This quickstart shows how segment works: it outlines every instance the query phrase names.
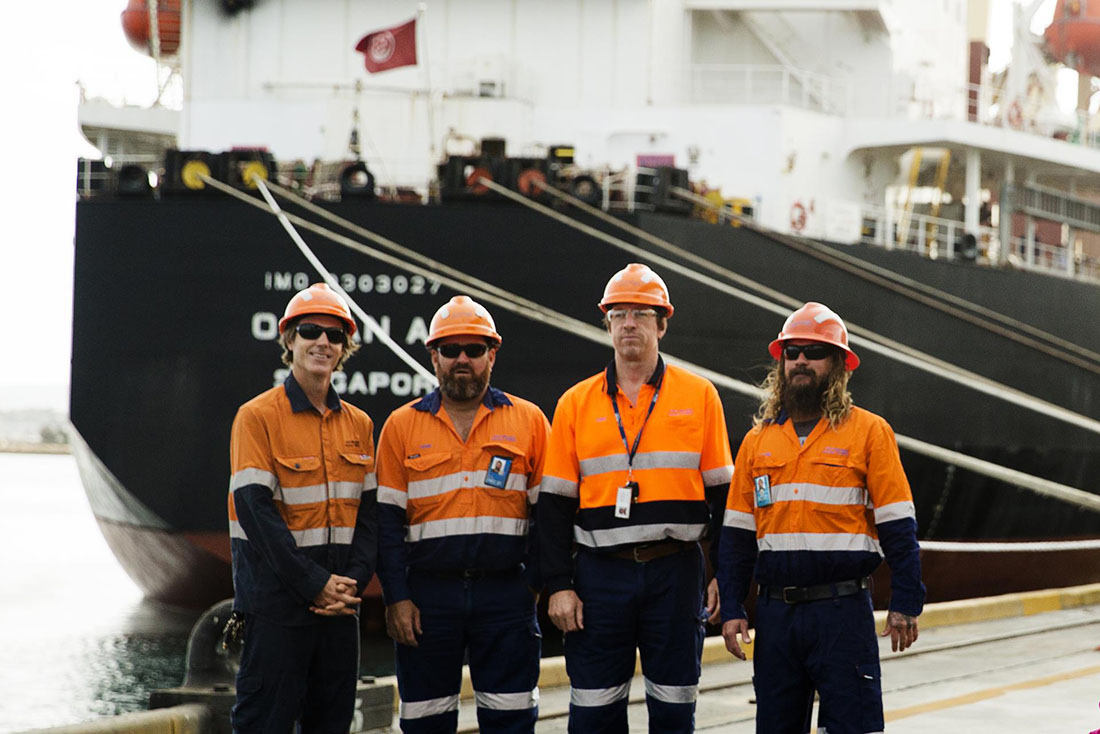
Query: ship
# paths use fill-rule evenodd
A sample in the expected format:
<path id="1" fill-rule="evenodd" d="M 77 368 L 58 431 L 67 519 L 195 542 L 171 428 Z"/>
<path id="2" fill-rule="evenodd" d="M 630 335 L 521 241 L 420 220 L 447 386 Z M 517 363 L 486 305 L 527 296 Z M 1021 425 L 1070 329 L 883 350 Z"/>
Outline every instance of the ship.
<path id="1" fill-rule="evenodd" d="M 468 292 L 488 305 L 504 338 L 493 384 L 532 400 L 550 417 L 559 394 L 609 360 L 595 304 L 608 276 L 634 260 L 648 263 L 665 278 L 677 309 L 661 352 L 716 381 L 735 448 L 757 406 L 756 388 L 770 364 L 765 349 L 794 303 L 825 302 L 848 322 L 863 363 L 851 382 L 856 402 L 891 421 L 914 494 L 930 602 L 1100 581 L 1100 441 L 1100 152 L 1085 82 L 1077 115 L 1054 111 L 1055 55 L 1088 77 L 1100 64 L 1088 54 L 1086 4 L 1060 3 L 1044 38 L 1028 31 L 1031 15 L 1017 7 L 1012 63 L 1004 73 L 987 69 L 979 1 L 947 0 L 932 13 L 907 2 L 645 0 L 571 4 L 498 0 L 372 3 L 181 0 L 131 1 L 122 15 L 131 41 L 158 59 L 158 86 L 179 104 L 125 109 L 89 97 L 80 110 L 83 130 L 104 156 L 78 165 L 71 396 L 74 453 L 93 511 L 112 552 L 148 597 L 201 608 L 232 594 L 226 517 L 229 431 L 237 406 L 286 377 L 276 344 L 278 319 L 291 294 L 329 273 L 374 325 L 334 386 L 381 425 L 391 410 L 433 388 L 423 343 L 432 312 L 454 294 Z M 363 67 L 406 52 L 411 27 L 414 62 L 373 74 Z M 291 221 L 275 217 L 273 191 Z"/>

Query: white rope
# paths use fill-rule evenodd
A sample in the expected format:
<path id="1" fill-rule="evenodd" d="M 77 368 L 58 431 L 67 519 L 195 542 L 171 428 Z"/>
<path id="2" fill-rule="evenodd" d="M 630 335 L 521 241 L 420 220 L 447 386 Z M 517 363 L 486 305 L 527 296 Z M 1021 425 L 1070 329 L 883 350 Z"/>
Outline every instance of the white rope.
<path id="1" fill-rule="evenodd" d="M 879 335 L 873 334 L 880 342 L 858 335 L 866 330 L 849 323 L 852 343 L 864 349 L 992 396 L 1095 433 L 1100 434 L 1100 421 L 1093 419 L 1040 399 Z M 627 242 L 551 209 L 482 177 L 480 183 L 506 197 L 538 211 L 555 220 L 626 251 L 642 259 L 646 259 L 695 281 L 785 318 L 790 309 L 709 277 L 678 263 Z M 709 264 L 708 269 L 720 269 L 726 277 L 737 278 L 743 277 L 666 242 L 662 244 L 688 259 L 697 258 Z M 795 302 L 789 297 L 779 293 L 788 303 Z M 901 352 L 913 360 L 904 362 Z"/>
<path id="2" fill-rule="evenodd" d="M 1047 552 L 1089 550 L 1100 550 L 1100 538 L 1090 540 L 1064 541 L 980 542 L 956 542 L 923 540 L 919 541 L 921 550 L 944 552 Z"/>
<path id="3" fill-rule="evenodd" d="M 342 289 L 337 280 L 320 261 L 295 229 L 270 193 L 263 179 L 258 176 L 251 177 L 270 208 L 302 253 L 309 261 L 328 285 L 344 299 L 364 323 L 368 330 L 404 362 L 412 368 L 416 373 L 429 380 L 433 386 L 438 384 L 435 375 L 423 366 L 385 332 L 373 317 L 368 314 Z M 206 183 L 212 183 L 213 179 L 203 176 Z"/>
<path id="4" fill-rule="evenodd" d="M 474 279 L 450 268 L 459 278 L 440 274 L 408 262 L 425 258 L 414 251 L 329 213 L 344 226 L 363 231 L 372 241 L 383 242 L 401 256 L 396 256 L 368 246 L 297 216 L 268 207 L 244 193 L 208 177 L 204 177 L 205 183 L 243 202 L 270 213 L 278 211 L 280 216 L 305 229 L 381 262 L 432 279 L 457 291 L 469 293 L 488 303 L 498 305 L 511 312 L 605 346 L 612 346 L 610 338 L 606 331 L 536 304 L 533 308 L 520 304 L 523 299 L 488 283 L 485 288 L 471 284 Z M 1088 509 L 1100 509 L 1097 497 L 1087 492 L 1002 467 L 956 452 L 902 436 L 897 436 L 899 444 L 917 453 L 953 463 L 983 475 L 992 476 L 991 471 L 1000 470 L 994 478 L 1010 482 L 1022 488 L 1069 502 Z M 665 353 L 665 361 L 689 369 L 723 387 L 757 399 L 763 394 L 758 387 Z"/>
<path id="5" fill-rule="evenodd" d="M 784 235 L 767 229 L 750 219 L 737 216 L 745 227 L 822 260 L 831 260 L 833 265 L 925 304 L 966 320 L 999 335 L 1018 341 L 1049 355 L 1093 372 L 1099 372 L 1100 354 L 1041 329 L 955 295 L 806 238 Z M 722 213 L 722 207 L 686 189 L 674 187 L 670 191 L 675 195 L 716 212 Z M 1056 350 L 1027 338 L 1019 338 L 1019 332 L 1024 332 L 1057 348 Z M 1066 358 L 1066 351 L 1075 353 L 1087 359 Z M 930 302 L 925 296 L 950 304 L 952 307 Z M 957 313 L 957 309 L 969 310 L 974 315 Z M 986 320 L 999 322 L 1001 326 L 990 325 Z M 908 291 L 917 291 L 920 296 Z"/>

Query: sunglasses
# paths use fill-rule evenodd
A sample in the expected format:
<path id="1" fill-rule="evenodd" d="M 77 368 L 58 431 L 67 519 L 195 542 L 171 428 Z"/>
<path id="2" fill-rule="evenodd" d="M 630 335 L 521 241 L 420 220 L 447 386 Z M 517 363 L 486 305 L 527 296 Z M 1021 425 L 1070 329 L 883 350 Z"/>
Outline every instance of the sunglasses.
<path id="1" fill-rule="evenodd" d="M 326 335 L 330 343 L 337 344 L 346 345 L 347 335 L 344 329 L 340 327 L 326 327 L 313 323 L 300 323 L 295 328 L 296 333 L 303 338 L 307 340 L 314 340 L 319 339 L 322 333 Z"/>
<path id="2" fill-rule="evenodd" d="M 786 360 L 791 361 L 797 360 L 800 355 L 805 355 L 809 361 L 826 359 L 837 351 L 836 347 L 824 344 L 794 345 L 789 344 L 784 346 L 783 351 Z"/>
<path id="3" fill-rule="evenodd" d="M 478 343 L 460 344 L 451 343 L 437 346 L 437 351 L 444 357 L 450 359 L 456 359 L 464 352 L 468 358 L 475 359 L 484 355 L 488 351 L 488 346 L 483 343 Z"/>

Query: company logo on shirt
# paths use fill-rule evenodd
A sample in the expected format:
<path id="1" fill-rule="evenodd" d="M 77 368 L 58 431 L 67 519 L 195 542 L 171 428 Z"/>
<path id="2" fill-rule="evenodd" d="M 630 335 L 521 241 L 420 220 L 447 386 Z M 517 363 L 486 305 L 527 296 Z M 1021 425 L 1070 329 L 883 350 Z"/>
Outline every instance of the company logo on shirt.
<path id="1" fill-rule="evenodd" d="M 507 434 L 494 434 L 496 435 L 491 435 L 490 440 L 495 441 L 511 442 L 513 443 L 517 442 L 516 436 Z"/>
<path id="2" fill-rule="evenodd" d="M 359 440 L 355 439 L 347 439 L 345 442 L 345 448 L 359 448 L 360 444 Z"/>
<path id="3" fill-rule="evenodd" d="M 822 452 L 822 453 L 826 455 L 843 456 L 848 456 L 850 452 L 849 449 L 847 449 L 836 447 L 825 447 Z"/>
<path id="4" fill-rule="evenodd" d="M 687 416 L 693 414 L 693 409 L 689 408 L 675 408 L 669 410 L 668 414 L 671 418 L 671 416 Z"/>

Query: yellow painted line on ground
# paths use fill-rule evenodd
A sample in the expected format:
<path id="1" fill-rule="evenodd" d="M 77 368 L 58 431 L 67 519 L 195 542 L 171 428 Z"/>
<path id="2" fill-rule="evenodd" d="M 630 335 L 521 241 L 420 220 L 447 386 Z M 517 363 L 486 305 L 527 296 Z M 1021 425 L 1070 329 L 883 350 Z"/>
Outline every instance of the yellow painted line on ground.
<path id="1" fill-rule="evenodd" d="M 997 697 L 1010 692 L 1037 688 L 1064 681 L 1100 673 L 1100 666 L 1089 667 L 1007 685 L 990 688 L 958 696 L 885 712 L 884 717 L 886 721 L 891 721 L 955 707 L 971 704 Z"/>

